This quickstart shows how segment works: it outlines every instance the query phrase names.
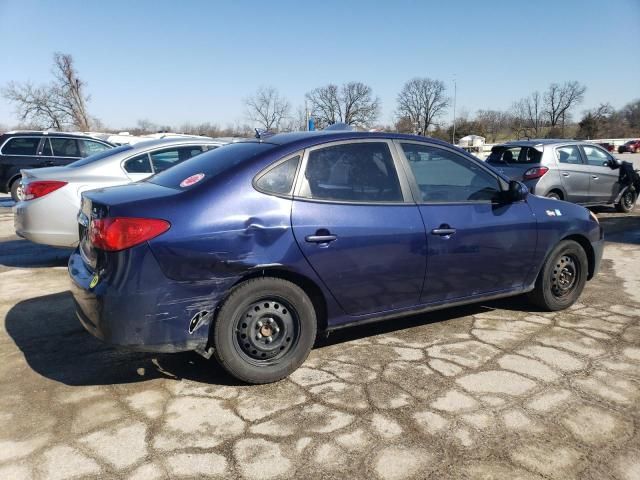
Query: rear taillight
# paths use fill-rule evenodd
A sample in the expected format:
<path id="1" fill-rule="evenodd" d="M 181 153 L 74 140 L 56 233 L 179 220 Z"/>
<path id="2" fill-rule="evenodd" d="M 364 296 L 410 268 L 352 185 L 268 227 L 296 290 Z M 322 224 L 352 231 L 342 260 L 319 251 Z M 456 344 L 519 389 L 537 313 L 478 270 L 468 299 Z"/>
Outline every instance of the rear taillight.
<path id="1" fill-rule="evenodd" d="M 24 189 L 22 199 L 25 200 L 30 200 L 42 197 L 68 184 L 67 182 L 59 181 L 34 181 L 29 183 L 28 183 Z"/>
<path id="2" fill-rule="evenodd" d="M 549 169 L 546 167 L 533 167 L 529 169 L 523 174 L 523 180 L 529 180 L 541 178 L 543 176 L 547 173 Z"/>
<path id="3" fill-rule="evenodd" d="M 149 240 L 167 231 L 170 227 L 170 223 L 164 220 L 148 218 L 115 217 L 109 218 L 93 219 L 90 224 L 89 232 L 89 239 L 95 248 L 107 251 L 117 251 L 129 248 Z"/>

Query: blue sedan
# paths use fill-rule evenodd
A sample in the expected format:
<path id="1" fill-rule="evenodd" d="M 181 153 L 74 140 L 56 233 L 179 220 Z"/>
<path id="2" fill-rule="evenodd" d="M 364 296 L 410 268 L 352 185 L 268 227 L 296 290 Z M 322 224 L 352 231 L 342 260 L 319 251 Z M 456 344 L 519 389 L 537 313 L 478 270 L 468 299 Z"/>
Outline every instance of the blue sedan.
<path id="1" fill-rule="evenodd" d="M 541 309 L 560 310 L 571 306 L 598 269 L 603 250 L 603 232 L 593 213 L 575 204 L 532 196 L 523 184 L 506 179 L 479 160 L 446 143 L 422 137 L 396 134 L 328 131 L 276 135 L 265 139 L 232 144 L 195 157 L 140 183 L 84 193 L 79 220 L 81 243 L 68 262 L 79 319 L 90 333 L 109 343 L 147 351 L 170 352 L 193 350 L 215 357 L 230 374 L 251 384 L 281 380 L 305 362 L 318 332 L 491 299 L 524 294 Z"/>

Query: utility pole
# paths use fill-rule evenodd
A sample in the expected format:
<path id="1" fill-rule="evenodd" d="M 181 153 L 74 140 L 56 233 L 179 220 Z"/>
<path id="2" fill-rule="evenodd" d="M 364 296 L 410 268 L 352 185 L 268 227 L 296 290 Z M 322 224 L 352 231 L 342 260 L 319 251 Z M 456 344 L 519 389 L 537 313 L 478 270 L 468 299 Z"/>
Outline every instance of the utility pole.
<path id="1" fill-rule="evenodd" d="M 454 86 L 454 92 L 453 113 L 453 125 L 452 140 L 452 144 L 455 145 L 455 141 L 456 119 L 456 111 L 457 89 L 456 80 L 455 75 L 453 80 Z"/>

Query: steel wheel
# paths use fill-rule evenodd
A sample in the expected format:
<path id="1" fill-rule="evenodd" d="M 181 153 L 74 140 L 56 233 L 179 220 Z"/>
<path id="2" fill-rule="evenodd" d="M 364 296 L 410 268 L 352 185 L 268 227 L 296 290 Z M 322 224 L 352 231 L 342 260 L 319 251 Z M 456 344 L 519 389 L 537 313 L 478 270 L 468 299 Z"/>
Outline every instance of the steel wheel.
<path id="1" fill-rule="evenodd" d="M 300 328 L 300 323 L 297 314 L 289 304 L 281 299 L 273 298 L 266 298 L 259 301 L 252 303 L 236 321 L 234 326 L 235 336 L 235 346 L 240 354 L 255 365 L 267 365 L 284 357 L 294 348 L 298 340 Z"/>
<path id="2" fill-rule="evenodd" d="M 555 265 L 551 275 L 551 290 L 553 295 L 557 298 L 563 298 L 571 294 L 575 288 L 580 274 L 580 265 L 576 258 L 570 254 L 566 254 L 559 258 Z"/>

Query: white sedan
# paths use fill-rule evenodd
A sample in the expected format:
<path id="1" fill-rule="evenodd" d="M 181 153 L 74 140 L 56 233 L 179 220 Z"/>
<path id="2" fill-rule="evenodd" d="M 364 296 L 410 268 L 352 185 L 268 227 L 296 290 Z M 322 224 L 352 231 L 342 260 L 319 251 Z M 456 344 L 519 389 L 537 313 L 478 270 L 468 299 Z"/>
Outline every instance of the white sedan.
<path id="1" fill-rule="evenodd" d="M 217 148 L 230 142 L 200 137 L 173 137 L 122 146 L 96 154 L 63 167 L 54 167 L 29 170 L 22 170 L 22 199 L 13 207 L 15 231 L 18 235 L 33 242 L 55 246 L 72 247 L 78 244 L 77 214 L 80 208 L 81 193 L 89 190 L 125 184 L 142 180 L 205 151 Z"/>

